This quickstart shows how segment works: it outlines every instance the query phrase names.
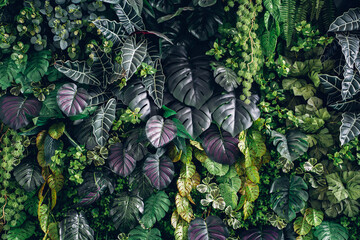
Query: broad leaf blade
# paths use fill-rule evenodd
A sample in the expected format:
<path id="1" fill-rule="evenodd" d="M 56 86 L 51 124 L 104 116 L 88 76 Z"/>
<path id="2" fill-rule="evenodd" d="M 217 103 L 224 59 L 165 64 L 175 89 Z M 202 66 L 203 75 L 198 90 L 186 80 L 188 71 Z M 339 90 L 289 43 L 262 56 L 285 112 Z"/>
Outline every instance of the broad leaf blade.
<path id="1" fill-rule="evenodd" d="M 340 128 L 340 141 L 341 145 L 343 145 L 347 143 L 356 137 L 360 134 L 360 114 L 350 113 L 352 112 L 347 112 L 342 114 L 342 124 Z"/>
<path id="2" fill-rule="evenodd" d="M 123 25 L 127 33 L 130 34 L 134 32 L 136 30 L 143 30 L 145 27 L 141 17 L 136 12 L 133 7 L 129 4 L 127 0 L 120 0 L 119 4 L 115 4 L 114 7 L 115 12 L 119 19 L 121 24 Z"/>
<path id="3" fill-rule="evenodd" d="M 228 92 L 234 91 L 239 85 L 237 78 L 238 78 L 235 72 L 231 69 L 225 67 L 225 66 L 218 64 L 215 67 L 214 74 L 215 82 L 225 89 Z"/>
<path id="4" fill-rule="evenodd" d="M 110 41 L 115 45 L 113 46 L 120 47 L 123 43 L 125 38 L 127 37 L 125 29 L 123 28 L 123 24 L 119 23 L 115 21 L 111 21 L 107 19 L 99 19 L 93 22 L 95 26 L 99 29 L 106 39 Z"/>
<path id="5" fill-rule="evenodd" d="M 109 137 L 109 132 L 111 128 L 112 124 L 115 119 L 116 105 L 116 100 L 113 98 L 108 101 L 106 105 L 99 108 L 94 117 L 94 119 L 92 123 L 93 129 L 93 133 L 95 137 L 96 143 L 101 146 L 105 145 L 107 140 Z"/>
<path id="6" fill-rule="evenodd" d="M 44 183 L 44 178 L 42 177 L 40 168 L 37 165 L 29 163 L 23 163 L 16 167 L 14 171 L 14 175 L 16 180 L 19 184 L 21 186 L 28 192 L 29 192 L 33 191 Z"/>
<path id="7" fill-rule="evenodd" d="M 68 116 L 74 116 L 79 114 L 83 112 L 86 107 L 88 106 L 89 100 L 89 96 L 86 90 L 82 88 L 78 88 L 76 84 L 72 83 L 67 83 L 62 86 L 59 90 L 57 94 L 57 101 L 58 105 L 62 111 L 63 112 Z"/>
<path id="8" fill-rule="evenodd" d="M 84 213 L 82 212 L 79 213 L 74 210 L 70 210 L 67 214 L 66 218 L 60 223 L 59 230 L 60 240 L 77 240 L 81 239 L 94 240 L 94 231 L 89 225 Z"/>
<path id="9" fill-rule="evenodd" d="M 150 75 L 143 79 L 143 83 L 149 94 L 152 98 L 153 99 L 155 104 L 160 108 L 162 107 L 163 103 L 163 96 L 165 81 L 165 76 L 163 72 L 163 70 L 160 59 L 155 60 L 155 66 L 156 72 L 154 75 Z"/>
<path id="10" fill-rule="evenodd" d="M 291 161 L 295 160 L 304 154 L 308 149 L 308 147 L 307 136 L 299 131 L 291 130 L 285 135 L 279 133 L 275 131 L 272 131 L 273 144 L 277 147 L 277 151 L 279 152 L 281 156 Z"/>
<path id="11" fill-rule="evenodd" d="M 359 53 L 359 50 L 360 40 L 357 35 L 352 34 L 348 35 L 342 34 L 336 34 L 336 38 L 337 38 L 342 49 L 343 55 L 344 53 L 346 63 L 348 67 L 352 68 Z"/>
<path id="12" fill-rule="evenodd" d="M 158 221 L 158 223 L 161 219 L 165 217 L 165 215 L 168 211 L 171 203 L 168 196 L 165 192 L 161 191 L 160 191 L 153 195 L 148 199 L 146 200 L 145 204 L 144 213 L 140 221 L 144 224 L 146 228 L 152 228 L 156 221 Z"/>
<path id="13" fill-rule="evenodd" d="M 130 175 L 134 170 L 136 166 L 136 160 L 131 156 L 128 153 L 123 147 L 122 143 L 116 143 L 110 147 L 110 154 L 108 158 L 109 166 L 112 171 L 122 177 L 126 177 Z"/>
<path id="14" fill-rule="evenodd" d="M 274 227 L 270 226 L 266 226 L 261 229 L 251 229 L 241 233 L 241 239 L 244 240 L 284 240 L 284 237 L 282 231 Z"/>
<path id="15" fill-rule="evenodd" d="M 126 74 L 126 79 L 130 79 L 132 76 L 137 70 L 145 58 L 147 50 L 147 42 L 146 40 L 142 40 L 138 42 L 137 43 L 136 38 L 137 37 L 133 36 L 127 39 L 124 44 L 121 51 L 122 51 L 122 61 L 121 65 L 124 70 Z"/>
<path id="16" fill-rule="evenodd" d="M 316 229 L 314 233 L 314 236 L 322 240 L 345 240 L 349 239 L 349 235 L 347 229 L 343 227 L 343 226 L 339 224 L 334 222 L 324 221 L 320 226 L 316 227 Z"/>
<path id="17" fill-rule="evenodd" d="M 226 226 L 222 220 L 219 217 L 215 216 L 208 216 L 205 221 L 201 218 L 197 218 L 190 222 L 189 228 L 188 231 L 188 238 L 192 240 L 206 240 L 210 239 L 225 240 L 229 237 L 229 232 Z"/>
<path id="18" fill-rule="evenodd" d="M 177 130 L 176 126 L 173 121 L 172 121 L 168 119 L 164 120 L 161 116 L 157 115 L 155 115 L 148 120 L 146 124 L 145 131 L 147 137 L 150 142 L 154 147 L 158 148 L 163 146 L 167 144 L 173 140 L 176 136 Z"/>
<path id="19" fill-rule="evenodd" d="M 162 240 L 160 230 L 156 228 L 147 229 L 143 229 L 141 226 L 137 226 L 137 227 L 130 231 L 129 234 L 129 240 Z"/>
<path id="20" fill-rule="evenodd" d="M 144 174 L 147 176 L 154 187 L 159 190 L 166 188 L 171 182 L 174 176 L 174 165 L 170 159 L 166 156 L 159 157 L 156 155 L 151 155 L 145 160 L 144 164 L 143 169 Z"/>
<path id="21" fill-rule="evenodd" d="M 349 31 L 360 30 L 360 9 L 358 8 L 353 8 L 346 12 L 341 16 L 338 17 L 330 26 L 328 31 L 331 32 L 336 32 Z"/>

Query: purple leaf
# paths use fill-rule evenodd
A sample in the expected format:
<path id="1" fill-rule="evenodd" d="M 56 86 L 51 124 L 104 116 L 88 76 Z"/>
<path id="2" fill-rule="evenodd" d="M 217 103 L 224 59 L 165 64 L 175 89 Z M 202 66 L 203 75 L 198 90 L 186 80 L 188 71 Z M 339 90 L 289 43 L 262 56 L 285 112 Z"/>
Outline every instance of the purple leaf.
<path id="1" fill-rule="evenodd" d="M 27 116 L 36 117 L 38 116 L 42 106 L 41 102 L 35 99 L 28 99 L 23 97 L 11 96 L 5 96 L 0 99 L 0 118 L 2 122 L 14 129 L 17 130 L 28 125 L 29 123 Z"/>
<path id="2" fill-rule="evenodd" d="M 232 165 L 236 160 L 239 157 L 240 153 L 238 146 L 237 146 L 239 142 L 237 138 L 232 137 L 231 134 L 225 131 L 220 131 L 216 126 L 211 126 L 208 130 L 204 132 L 202 136 L 204 149 L 209 158 L 214 161 L 219 163 L 224 164 Z"/>
<path id="3" fill-rule="evenodd" d="M 135 130 L 131 132 L 125 143 L 126 152 L 131 156 L 137 161 L 141 161 L 146 156 L 148 152 L 145 144 L 145 140 L 147 142 L 143 129 L 135 129 Z"/>
<path id="4" fill-rule="evenodd" d="M 284 239 L 283 232 L 280 230 L 274 227 L 270 226 L 267 226 L 262 229 L 263 230 L 257 229 L 251 229 L 242 233 L 241 235 L 241 239 L 244 240 L 282 240 Z"/>
<path id="5" fill-rule="evenodd" d="M 174 122 L 168 119 L 164 121 L 164 120 L 161 116 L 157 115 L 152 117 L 147 121 L 145 129 L 146 135 L 149 140 L 154 147 L 158 148 L 163 146 L 167 144 L 173 140 L 176 136 L 177 130 L 176 126 Z"/>
<path id="6" fill-rule="evenodd" d="M 67 83 L 62 86 L 59 90 L 57 96 L 57 102 L 60 109 L 68 116 L 74 116 L 79 114 L 82 113 L 89 103 L 89 97 L 90 97 L 86 90 L 82 88 L 78 88 L 76 84 L 72 83 Z"/>
<path id="7" fill-rule="evenodd" d="M 172 161 L 166 156 L 159 157 L 159 156 L 155 154 L 156 155 L 151 155 L 145 160 L 143 168 L 144 173 L 149 179 L 154 187 L 159 190 L 166 188 L 171 182 L 174 176 L 174 165 Z"/>
<path id="8" fill-rule="evenodd" d="M 110 147 L 110 154 L 108 160 L 110 169 L 115 173 L 123 177 L 127 177 L 128 176 L 132 173 L 136 166 L 136 160 L 131 156 L 128 153 L 123 147 L 122 143 L 116 143 Z"/>
<path id="9" fill-rule="evenodd" d="M 206 240 L 210 239 L 215 240 L 225 240 L 229 237 L 229 233 L 227 228 L 223 222 L 219 217 L 215 216 L 209 216 L 205 220 L 201 218 L 197 218 L 191 221 L 188 230 L 188 239 L 191 240 Z"/>

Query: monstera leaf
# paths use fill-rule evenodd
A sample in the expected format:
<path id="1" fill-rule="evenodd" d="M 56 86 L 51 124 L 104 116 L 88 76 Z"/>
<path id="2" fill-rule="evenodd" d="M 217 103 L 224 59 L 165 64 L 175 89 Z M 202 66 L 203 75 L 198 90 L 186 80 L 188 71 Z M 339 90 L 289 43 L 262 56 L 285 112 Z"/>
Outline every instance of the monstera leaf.
<path id="1" fill-rule="evenodd" d="M 160 156 L 157 154 L 153 155 L 151 155 L 146 159 L 144 163 L 143 170 L 144 174 L 147 176 L 154 187 L 159 190 L 166 188 L 171 182 L 174 176 L 174 165 L 170 159 L 166 156 Z"/>
<path id="2" fill-rule="evenodd" d="M 229 236 L 229 232 L 226 226 L 222 220 L 219 217 L 215 216 L 208 216 L 205 220 L 201 218 L 197 218 L 191 221 L 189 226 L 188 233 L 188 239 L 195 240 L 206 240 L 210 239 L 219 240 L 226 240 Z"/>
<path id="3" fill-rule="evenodd" d="M 110 98 L 107 92 L 106 92 L 100 87 L 93 87 L 89 90 L 88 95 L 89 93 L 89 106 L 92 106 L 99 105 L 109 100 Z"/>
<path id="4" fill-rule="evenodd" d="M 192 106 L 198 109 L 212 96 L 213 92 L 211 68 L 209 66 L 209 59 L 205 56 L 199 56 L 191 58 L 190 55 L 184 46 L 175 46 L 168 51 L 170 51 L 168 56 L 163 63 L 165 63 L 164 68 L 166 79 L 170 93 L 178 100 L 189 106 Z"/>
<path id="5" fill-rule="evenodd" d="M 159 191 L 148 199 L 146 200 L 145 205 L 144 213 L 140 221 L 143 223 L 146 228 L 151 228 L 155 223 L 157 221 L 159 222 L 165 215 L 168 211 L 170 206 L 170 201 L 168 196 L 165 192 L 161 191 Z"/>
<path id="6" fill-rule="evenodd" d="M 86 90 L 82 88 L 78 88 L 76 84 L 72 83 L 67 83 L 69 84 L 64 84 L 59 90 L 57 96 L 57 102 L 59 106 L 60 109 L 68 116 L 74 116 L 79 114 L 83 112 L 86 107 L 88 106 L 89 100 L 89 95 Z"/>
<path id="7" fill-rule="evenodd" d="M 161 235 L 161 231 L 156 228 L 148 229 L 144 229 L 140 226 L 137 226 L 137 227 L 130 231 L 129 234 L 129 240 L 162 240 Z"/>
<path id="8" fill-rule="evenodd" d="M 336 38 L 337 38 L 342 49 L 343 55 L 344 53 L 346 63 L 348 67 L 352 68 L 358 55 L 359 51 L 359 47 L 360 41 L 357 35 L 353 34 L 346 35 L 342 34 L 336 34 Z M 360 25 L 360 20 L 359 23 Z"/>
<path id="9" fill-rule="evenodd" d="M 224 130 L 228 132 L 234 137 L 243 131 L 251 127 L 252 123 L 260 117 L 260 111 L 257 107 L 255 103 L 257 99 L 256 95 L 251 97 L 251 103 L 247 104 L 236 97 L 234 93 L 226 93 L 224 94 L 217 95 L 210 99 L 207 105 L 209 108 L 213 118 L 216 123 L 221 126 Z"/>
<path id="10" fill-rule="evenodd" d="M 77 240 L 81 239 L 94 240 L 94 231 L 89 225 L 84 213 L 82 212 L 79 213 L 74 210 L 70 210 L 67 214 L 66 218 L 62 221 L 61 222 L 59 226 L 59 232 L 60 240 Z"/>
<path id="11" fill-rule="evenodd" d="M 93 129 L 93 133 L 95 137 L 96 143 L 101 146 L 105 145 L 107 140 L 109 137 L 109 132 L 111 128 L 112 124 L 115 119 L 116 105 L 116 100 L 113 98 L 108 101 L 106 105 L 101 107 L 97 110 L 96 114 L 94 117 L 92 125 Z"/>
<path id="12" fill-rule="evenodd" d="M 127 37 L 125 29 L 123 28 L 123 24 L 119 23 L 115 21 L 111 21 L 107 19 L 99 19 L 95 21 L 94 20 L 94 25 L 98 28 L 107 40 L 111 41 L 114 45 L 118 47 L 122 45 L 124 41 L 125 38 Z"/>
<path id="13" fill-rule="evenodd" d="M 7 125 L 16 130 L 17 130 L 26 126 L 30 123 L 27 117 L 37 117 L 42 107 L 41 102 L 35 99 L 29 99 L 21 97 L 13 96 L 3 96 L 0 100 L 0 118 L 3 123 Z"/>
<path id="14" fill-rule="evenodd" d="M 284 177 L 279 178 L 274 181 L 272 185 L 270 190 L 271 196 L 271 208 L 281 217 L 285 219 L 289 222 L 295 219 L 296 215 L 301 209 L 305 207 L 305 204 L 308 199 L 308 194 L 306 191 L 308 188 L 306 184 L 302 178 L 297 176 L 291 176 L 290 178 Z"/>
<path id="15" fill-rule="evenodd" d="M 116 143 L 110 147 L 110 154 L 108 158 L 109 166 L 112 171 L 122 177 L 126 177 L 130 175 L 132 173 L 136 166 L 136 160 L 131 156 L 128 153 L 123 147 L 122 143 Z"/>
<path id="16" fill-rule="evenodd" d="M 138 194 L 142 199 L 146 199 L 151 196 L 151 195 L 153 192 L 153 188 L 149 179 L 143 172 L 142 169 L 138 168 L 130 175 L 129 180 L 129 184 L 131 187 L 134 193 Z"/>
<path id="17" fill-rule="evenodd" d="M 29 163 L 23 163 L 21 164 L 15 168 L 14 173 L 15 178 L 19 185 L 23 187 L 26 191 L 30 192 L 33 191 L 44 183 L 44 178 L 42 177 L 40 168 L 37 165 Z"/>
<path id="18" fill-rule="evenodd" d="M 261 229 L 251 229 L 242 233 L 241 234 L 241 239 L 244 240 L 285 240 L 282 231 L 274 227 L 270 226 L 266 226 Z"/>
<path id="19" fill-rule="evenodd" d="M 140 214 L 142 214 L 144 210 L 144 204 L 141 198 L 136 195 L 131 193 L 123 192 L 117 196 L 114 200 L 110 214 L 112 216 L 115 228 L 121 231 L 127 231 L 135 227 L 137 223 L 140 218 Z"/>
<path id="20" fill-rule="evenodd" d="M 219 64 L 218 64 L 214 66 L 216 67 L 214 73 L 215 82 L 225 89 L 227 92 L 231 92 L 235 90 L 238 86 L 239 84 L 236 73 L 231 69 Z"/>
<path id="21" fill-rule="evenodd" d="M 358 8 L 353 8 L 346 12 L 341 16 L 338 17 L 330 26 L 328 31 L 331 32 L 338 32 L 349 31 L 360 30 L 360 9 Z"/>
<path id="22" fill-rule="evenodd" d="M 122 61 L 121 65 L 124 70 L 126 73 L 126 78 L 129 79 L 131 78 L 143 61 L 146 55 L 147 49 L 147 42 L 144 40 L 139 41 L 141 42 L 137 42 L 135 36 L 131 36 L 133 37 L 130 37 L 125 41 L 121 51 L 122 51 Z"/>
<path id="23" fill-rule="evenodd" d="M 159 116 L 160 115 L 155 115 L 148 120 L 145 127 L 145 132 L 148 139 L 153 146 L 157 148 L 161 147 L 167 144 L 173 140 L 176 136 L 177 130 L 176 126 L 174 122 L 168 119 L 164 120 L 163 117 Z"/>
<path id="24" fill-rule="evenodd" d="M 337 223 L 326 221 L 324 221 L 320 226 L 316 227 L 314 234 L 315 237 L 320 240 L 345 240 L 349 239 L 348 230 L 341 225 Z"/>
<path id="25" fill-rule="evenodd" d="M 83 84 L 98 86 L 102 85 L 100 80 L 99 80 L 97 75 L 93 71 L 87 64 L 86 61 L 81 61 L 83 62 L 77 61 L 73 62 L 69 61 L 64 62 L 60 61 L 56 61 L 54 67 L 59 71 L 74 81 Z"/>
<path id="26" fill-rule="evenodd" d="M 165 81 L 165 75 L 164 75 L 160 59 L 155 60 L 155 64 L 154 68 L 156 69 L 156 73 L 153 75 L 149 75 L 143 79 L 143 83 L 145 87 L 154 101 L 155 104 L 160 108 L 162 107 L 163 101 L 163 96 Z"/>
<path id="27" fill-rule="evenodd" d="M 119 3 L 114 5 L 114 8 L 119 19 L 121 24 L 123 25 L 127 33 L 130 34 L 132 33 L 136 30 L 141 30 L 145 28 L 141 16 L 138 15 L 134 9 L 128 2 L 128 0 L 120 0 Z"/>
<path id="28" fill-rule="evenodd" d="M 84 183 L 78 188 L 79 201 L 78 205 L 89 205 L 97 201 L 106 190 L 108 189 L 111 195 L 114 191 L 114 187 L 112 182 L 110 178 L 103 173 L 101 172 L 87 172 L 84 177 Z"/>
<path id="29" fill-rule="evenodd" d="M 356 137 L 360 134 L 360 114 L 350 113 L 352 112 L 347 112 L 342 114 L 342 124 L 340 128 L 340 141 L 341 145 L 343 145 L 347 143 Z"/>
<path id="30" fill-rule="evenodd" d="M 308 149 L 308 142 L 306 141 L 307 137 L 306 135 L 298 131 L 290 131 L 285 135 L 279 133 L 275 131 L 272 131 L 273 144 L 277 147 L 277 151 L 279 152 L 281 156 L 291 161 L 295 160 L 305 153 Z"/>

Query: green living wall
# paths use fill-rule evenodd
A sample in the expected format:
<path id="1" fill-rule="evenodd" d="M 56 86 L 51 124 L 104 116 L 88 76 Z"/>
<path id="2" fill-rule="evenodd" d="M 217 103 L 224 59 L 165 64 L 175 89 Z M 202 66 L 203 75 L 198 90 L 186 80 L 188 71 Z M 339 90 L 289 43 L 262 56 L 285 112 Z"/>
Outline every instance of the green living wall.
<path id="1" fill-rule="evenodd" d="M 194 240 L 360 240 L 360 149 L 358 137 L 360 133 L 360 0 L 96 0 L 0 0 L 0 239 L 19 240 L 155 240 L 159 239 Z"/>

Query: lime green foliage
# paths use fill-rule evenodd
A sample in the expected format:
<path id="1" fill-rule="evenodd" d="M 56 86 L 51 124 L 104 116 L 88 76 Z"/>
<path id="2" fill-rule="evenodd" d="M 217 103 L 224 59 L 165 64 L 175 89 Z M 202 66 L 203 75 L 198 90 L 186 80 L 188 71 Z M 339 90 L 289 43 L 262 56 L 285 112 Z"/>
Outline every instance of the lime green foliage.
<path id="1" fill-rule="evenodd" d="M 131 124 L 135 124 L 140 123 L 141 120 L 140 119 L 141 114 L 139 113 L 141 109 L 137 108 L 136 107 L 135 111 L 132 111 L 132 110 L 128 108 L 125 110 L 126 109 L 121 109 L 118 113 L 119 117 L 117 121 L 116 119 L 112 127 L 113 132 L 114 131 L 119 131 L 123 132 L 126 127 L 129 123 Z"/>

